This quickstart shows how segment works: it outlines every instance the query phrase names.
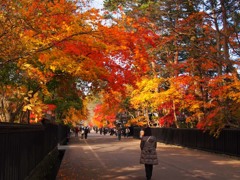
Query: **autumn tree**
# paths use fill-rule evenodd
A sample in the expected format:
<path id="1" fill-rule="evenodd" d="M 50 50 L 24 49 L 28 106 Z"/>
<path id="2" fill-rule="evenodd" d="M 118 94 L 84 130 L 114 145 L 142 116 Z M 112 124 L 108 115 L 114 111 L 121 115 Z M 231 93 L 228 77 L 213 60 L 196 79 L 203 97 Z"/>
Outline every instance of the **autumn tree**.
<path id="1" fill-rule="evenodd" d="M 57 7 L 61 5 L 69 7 L 65 9 L 65 16 L 71 7 L 73 11 L 73 4 L 67 3 L 64 4 L 63 2 L 56 4 L 50 2 L 36 1 L 31 2 L 22 0 L 17 2 L 13 1 L 5 1 L 1 2 L 1 14 L 0 18 L 1 30 L 1 52 L 0 56 L 1 62 L 1 71 L 4 76 L 1 76 L 2 88 L 2 92 L 1 96 L 2 102 L 2 109 L 1 114 L 7 118 L 2 119 L 2 121 L 8 121 L 13 122 L 17 119 L 21 121 L 24 116 L 22 116 L 22 110 L 27 112 L 27 117 L 29 114 L 29 110 L 34 111 L 33 106 L 37 112 L 41 113 L 42 106 L 41 99 L 37 100 L 38 96 L 42 93 L 48 93 L 45 84 L 50 77 L 50 74 L 44 72 L 45 68 L 38 60 L 39 53 L 47 50 L 51 48 L 58 38 L 55 32 L 53 30 L 51 34 L 46 34 L 50 32 L 46 27 L 52 27 L 53 22 L 45 22 L 48 20 L 56 20 L 60 15 L 61 10 Z M 58 9 L 58 13 L 53 11 L 54 6 Z M 9 89 L 7 97 L 4 89 L 5 89 Z M 11 71 L 5 72 L 9 67 L 12 67 Z M 60 30 L 55 29 L 56 32 Z"/>
<path id="2" fill-rule="evenodd" d="M 28 121 L 30 110 L 41 117 L 46 102 L 54 102 L 58 104 L 59 118 L 69 119 L 68 117 L 86 116 L 87 114 L 84 103 L 86 96 L 101 92 L 103 98 L 101 112 L 108 112 L 109 117 L 122 112 L 127 112 L 136 118 L 138 113 L 133 112 L 143 112 L 143 122 L 151 123 L 148 114 L 158 113 L 160 126 L 179 126 L 196 127 L 217 131 L 226 126 L 239 127 L 238 113 L 239 101 L 239 78 L 237 66 L 239 62 L 238 17 L 238 6 L 232 1 L 213 0 L 209 1 L 166 0 L 162 1 L 129 1 L 125 0 L 119 1 L 104 0 L 104 4 L 107 11 L 100 15 L 97 9 L 86 8 L 86 1 L 45 1 L 35 0 L 31 2 L 24 0 L 11 2 L 3 0 L 0 13 L 0 35 L 1 49 L 0 53 L 1 103 L 1 121 L 14 121 L 20 117 L 24 121 Z M 103 19 L 110 18 L 110 22 Z"/>
<path id="3" fill-rule="evenodd" d="M 83 11 L 81 3 L 80 9 L 74 2 L 64 1 L 35 1 L 31 2 L 23 0 L 16 2 L 5 1 L 1 3 L 1 40 L 1 50 L 0 59 L 1 61 L 2 87 L 1 97 L 3 104 L 1 114 L 4 121 L 14 121 L 17 119 L 11 118 L 7 118 L 16 108 L 15 117 L 24 110 L 29 111 L 34 111 L 33 107 L 37 108 L 35 103 L 37 102 L 41 104 L 41 100 L 48 99 L 47 96 L 51 96 L 55 89 L 51 89 L 49 84 L 57 79 L 60 80 L 58 73 L 69 74 L 72 78 L 76 80 L 76 75 L 72 69 L 80 64 L 72 62 L 65 52 L 60 51 L 60 44 L 64 42 L 68 41 L 74 37 L 89 34 L 95 31 L 92 24 L 86 21 L 93 16 L 89 17 L 90 13 L 95 14 L 95 12 Z M 76 82 L 69 87 L 75 88 Z M 15 67 L 10 71 L 6 71 L 11 67 Z M 20 93 L 15 87 L 19 87 Z M 6 109 L 10 109 L 11 112 L 7 112 Z M 38 98 L 38 101 L 31 99 Z M 85 57 L 79 59 L 79 62 Z M 51 60 L 47 58 L 51 56 Z M 13 103 L 14 96 L 16 97 Z M 16 89 L 16 91 L 9 91 Z M 94 21 L 94 18 L 90 20 Z"/>
<path id="4" fill-rule="evenodd" d="M 1 39 L 2 47 L 1 62 L 1 66 L 4 70 L 2 74 L 7 75 L 9 80 L 9 84 L 3 83 L 6 89 L 15 89 L 15 87 L 21 87 L 20 95 L 16 99 L 20 103 L 13 103 L 16 107 L 16 114 L 25 111 L 25 119 L 28 119 L 29 111 L 33 111 L 40 116 L 42 107 L 46 102 L 54 102 L 58 104 L 59 117 L 64 117 L 67 113 L 62 111 L 71 112 L 83 108 L 84 98 L 90 93 L 97 92 L 102 89 L 110 93 L 116 91 L 124 92 L 124 84 L 130 83 L 138 76 L 133 74 L 133 64 L 138 65 L 138 73 L 144 63 L 139 68 L 139 63 L 134 63 L 135 60 L 142 61 L 144 56 L 140 53 L 141 45 L 136 46 L 140 40 L 132 33 L 126 32 L 123 26 L 113 25 L 114 26 L 103 25 L 102 17 L 99 15 L 97 10 L 84 8 L 84 0 L 81 4 L 70 1 L 42 1 L 36 0 L 32 2 L 23 0 L 18 2 L 11 2 L 7 1 L 2 4 L 1 19 L 2 24 Z M 2 99 L 6 102 L 11 101 L 11 99 L 3 90 Z M 11 66 L 14 66 L 10 74 L 5 74 L 6 69 Z M 16 78 L 14 79 L 15 75 L 21 78 L 21 85 Z M 9 109 L 10 105 L 6 103 L 6 105 L 1 109 Z M 15 92 L 8 91 L 12 97 Z M 2 110 L 3 118 L 6 111 Z M 71 110 L 73 106 L 75 110 Z"/>
<path id="5" fill-rule="evenodd" d="M 148 81 L 155 78 L 166 79 L 159 84 L 158 90 L 152 93 L 157 95 L 159 104 L 160 124 L 165 125 L 174 123 L 178 128 L 179 117 L 184 117 L 184 123 L 191 124 L 190 127 L 197 127 L 205 129 L 209 128 L 216 132 L 227 125 L 234 127 L 239 126 L 239 121 L 234 120 L 238 110 L 233 108 L 238 106 L 238 102 L 229 97 L 230 91 L 229 86 L 237 88 L 232 92 L 238 94 L 238 90 L 237 86 L 239 80 L 236 67 L 239 57 L 238 50 L 239 42 L 237 38 L 239 22 L 236 20 L 238 7 L 231 1 L 227 2 L 223 1 L 212 1 L 208 2 L 202 1 L 186 1 L 182 0 L 176 1 L 169 0 L 161 1 L 115 1 L 107 0 L 103 2 L 107 9 L 111 11 L 118 11 L 119 8 L 123 8 L 127 17 L 133 19 L 133 22 L 137 22 L 143 18 L 148 19 L 147 23 L 141 23 L 142 26 L 147 28 L 159 36 L 156 48 L 147 49 L 151 58 L 150 64 Z M 222 115 L 219 109 L 227 109 L 230 113 Z M 228 92 L 223 94 L 216 90 L 221 89 Z M 146 78 L 144 77 L 139 82 L 144 84 Z M 126 29 L 134 29 L 134 26 L 126 26 Z M 179 91 L 178 93 L 172 94 L 173 90 Z M 140 87 L 139 92 L 145 92 Z M 230 108 L 228 105 L 235 104 Z M 223 118 L 219 118 L 218 113 Z"/>

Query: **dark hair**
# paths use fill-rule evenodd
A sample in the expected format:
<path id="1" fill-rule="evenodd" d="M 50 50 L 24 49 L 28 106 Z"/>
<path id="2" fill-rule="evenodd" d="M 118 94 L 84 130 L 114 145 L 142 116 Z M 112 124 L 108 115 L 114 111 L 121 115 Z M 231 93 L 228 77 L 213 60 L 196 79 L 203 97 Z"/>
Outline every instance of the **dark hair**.
<path id="1" fill-rule="evenodd" d="M 148 128 L 145 128 L 144 132 L 144 136 L 152 136 L 151 128 L 150 127 L 146 127 Z"/>

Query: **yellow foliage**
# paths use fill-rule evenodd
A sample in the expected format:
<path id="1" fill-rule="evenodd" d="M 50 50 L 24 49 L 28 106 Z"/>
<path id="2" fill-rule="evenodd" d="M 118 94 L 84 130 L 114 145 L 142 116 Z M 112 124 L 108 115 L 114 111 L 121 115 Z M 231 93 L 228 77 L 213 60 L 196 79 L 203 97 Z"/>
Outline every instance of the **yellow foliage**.
<path id="1" fill-rule="evenodd" d="M 73 124 L 75 127 L 80 121 L 85 120 L 87 120 L 87 118 L 89 114 L 89 112 L 87 108 L 87 99 L 84 99 L 83 102 L 83 108 L 79 110 L 72 107 L 65 113 L 66 118 L 64 119 L 64 123 L 67 124 Z"/>
<path id="2" fill-rule="evenodd" d="M 29 96 L 24 98 L 25 104 L 24 108 L 23 106 L 23 111 L 27 111 L 27 110 L 31 111 L 31 113 L 35 115 L 36 119 L 36 121 L 39 121 L 42 117 L 44 114 L 44 110 L 48 109 L 47 108 L 47 105 L 43 103 L 41 99 L 39 97 L 38 93 L 33 94 L 33 93 L 34 92 L 30 91 L 26 94 Z"/>
<path id="3" fill-rule="evenodd" d="M 138 116 L 138 117 L 130 119 L 128 122 L 129 125 L 132 125 L 143 126 L 147 125 L 147 121 L 146 121 L 144 116 Z"/>
<path id="4" fill-rule="evenodd" d="M 144 78 L 136 84 L 138 88 L 132 91 L 131 96 L 131 104 L 136 108 L 142 107 L 145 108 L 155 104 L 154 103 L 157 97 L 158 93 L 158 87 L 161 80 L 160 78 L 154 78 L 152 79 Z M 130 89 L 130 87 L 127 88 Z"/>
<path id="5" fill-rule="evenodd" d="M 76 126 L 80 121 L 85 120 L 86 120 L 86 116 L 87 115 L 83 114 L 82 110 L 78 110 L 72 107 L 65 113 L 66 117 L 64 120 L 64 123 L 67 124 L 73 124 L 71 125 Z"/>

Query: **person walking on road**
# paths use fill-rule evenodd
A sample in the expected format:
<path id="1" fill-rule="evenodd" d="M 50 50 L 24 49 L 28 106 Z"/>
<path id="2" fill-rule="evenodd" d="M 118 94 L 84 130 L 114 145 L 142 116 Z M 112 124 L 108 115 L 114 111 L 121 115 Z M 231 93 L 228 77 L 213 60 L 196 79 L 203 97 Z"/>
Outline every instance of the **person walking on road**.
<path id="1" fill-rule="evenodd" d="M 87 135 L 88 137 L 89 129 L 87 125 L 84 129 L 84 133 L 85 139 L 87 139 Z"/>
<path id="2" fill-rule="evenodd" d="M 139 135 L 140 139 L 143 137 L 144 133 L 144 128 L 141 128 Z"/>
<path id="3" fill-rule="evenodd" d="M 122 128 L 118 128 L 117 132 L 117 136 L 119 141 L 121 140 L 122 130 Z"/>
<path id="4" fill-rule="evenodd" d="M 152 128 L 148 127 L 144 130 L 144 134 L 141 140 L 140 146 L 141 150 L 140 160 L 140 164 L 144 164 L 145 166 L 145 171 L 147 180 L 150 180 L 152 176 L 153 166 L 158 164 L 158 160 L 156 150 L 157 144 L 156 137 L 152 136 L 151 129 Z"/>
<path id="5" fill-rule="evenodd" d="M 126 129 L 126 136 L 128 139 L 130 132 L 130 130 L 128 126 Z"/>
<path id="6" fill-rule="evenodd" d="M 79 137 L 78 136 L 79 129 L 76 125 L 75 130 L 75 137 Z"/>

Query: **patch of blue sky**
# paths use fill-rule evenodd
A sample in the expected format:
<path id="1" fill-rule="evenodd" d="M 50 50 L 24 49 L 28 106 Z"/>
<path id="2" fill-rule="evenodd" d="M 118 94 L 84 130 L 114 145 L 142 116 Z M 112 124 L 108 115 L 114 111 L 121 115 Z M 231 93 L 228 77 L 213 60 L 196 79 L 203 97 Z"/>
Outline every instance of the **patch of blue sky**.
<path id="1" fill-rule="evenodd" d="M 90 4 L 92 8 L 101 9 L 103 8 L 103 0 L 92 0 Z"/>

